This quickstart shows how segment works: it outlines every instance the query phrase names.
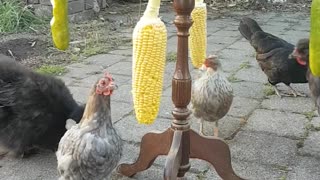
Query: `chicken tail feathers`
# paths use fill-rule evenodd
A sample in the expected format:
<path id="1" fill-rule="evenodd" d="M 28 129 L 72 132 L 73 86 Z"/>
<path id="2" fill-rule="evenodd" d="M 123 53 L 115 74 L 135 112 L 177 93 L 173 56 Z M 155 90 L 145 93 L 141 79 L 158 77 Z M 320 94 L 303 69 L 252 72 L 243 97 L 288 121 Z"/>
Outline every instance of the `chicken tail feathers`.
<path id="1" fill-rule="evenodd" d="M 241 33 L 243 37 L 250 41 L 252 36 L 255 32 L 262 31 L 263 31 L 256 21 L 250 18 L 244 17 L 240 22 L 238 29 L 240 33 Z"/>

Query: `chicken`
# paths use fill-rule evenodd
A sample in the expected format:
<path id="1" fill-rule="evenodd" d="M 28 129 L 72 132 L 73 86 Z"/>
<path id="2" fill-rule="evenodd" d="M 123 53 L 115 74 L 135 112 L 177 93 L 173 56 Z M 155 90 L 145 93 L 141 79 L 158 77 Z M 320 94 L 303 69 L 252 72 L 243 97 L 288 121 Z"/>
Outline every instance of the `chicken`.
<path id="1" fill-rule="evenodd" d="M 225 77 L 221 74 L 220 70 L 221 66 L 220 62 L 215 55 L 210 55 L 204 62 L 202 66 L 202 70 L 207 70 L 203 72 L 200 78 L 196 79 L 193 85 L 191 96 L 192 110 L 195 117 L 200 119 L 200 134 L 203 134 L 203 121 L 215 122 L 214 135 L 216 137 L 218 137 L 218 120 L 222 118 L 226 115 L 229 110 L 233 100 L 233 90 L 232 86 Z"/>
<path id="2" fill-rule="evenodd" d="M 70 118 L 78 122 L 80 121 L 84 110 L 84 106 L 79 106 L 73 98 L 69 90 L 61 80 L 51 76 L 38 74 L 26 68 L 12 59 L 4 55 L 0 55 L 0 157 L 7 156 L 16 158 L 20 158 L 35 153 L 39 150 L 37 147 L 56 151 L 60 139 L 66 131 L 65 126 L 66 120 Z"/>
<path id="3" fill-rule="evenodd" d="M 109 176 L 118 163 L 122 155 L 122 140 L 113 127 L 111 119 L 110 98 L 114 89 L 117 87 L 113 81 L 112 77 L 106 72 L 105 76 L 98 81 L 91 91 L 90 95 L 87 102 L 84 114 L 80 122 L 69 129 L 61 139 L 59 145 L 58 150 L 56 153 L 58 164 L 58 169 L 60 176 L 60 180 L 100 180 L 109 179 Z"/>
<path id="4" fill-rule="evenodd" d="M 291 94 L 295 96 L 305 96 L 305 95 L 294 90 L 290 85 L 292 83 L 307 83 L 306 75 L 307 69 L 308 69 L 306 65 L 299 64 L 296 59 L 289 58 L 289 54 L 294 50 L 294 46 L 286 41 L 271 34 L 264 32 L 261 28 L 257 23 L 257 22 L 250 18 L 243 18 L 240 23 L 238 29 L 244 38 L 248 40 L 256 52 L 256 59 L 263 72 L 267 75 L 269 83 L 274 87 L 276 93 L 279 97 L 283 97 L 282 96 L 276 86 L 279 83 L 283 83 L 291 90 Z"/>
<path id="5" fill-rule="evenodd" d="M 309 67 L 309 44 L 309 39 L 302 39 L 298 41 L 298 42 L 295 49 L 294 50 L 291 55 L 292 56 L 296 58 L 300 64 L 303 64 Z M 306 73 L 306 77 L 308 80 L 309 87 L 311 94 L 311 95 L 314 101 L 318 111 L 318 114 L 320 114 L 320 77 L 314 76 L 311 72 L 310 68 L 308 68 L 307 75 Z"/>

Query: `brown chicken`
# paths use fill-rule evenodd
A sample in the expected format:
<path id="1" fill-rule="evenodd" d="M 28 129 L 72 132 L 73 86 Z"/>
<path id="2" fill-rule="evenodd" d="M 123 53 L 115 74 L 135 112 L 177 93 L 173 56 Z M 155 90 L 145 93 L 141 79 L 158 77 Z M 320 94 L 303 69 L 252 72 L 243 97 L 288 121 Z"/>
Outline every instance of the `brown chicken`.
<path id="1" fill-rule="evenodd" d="M 247 39 L 256 52 L 256 59 L 259 65 L 263 72 L 267 75 L 269 83 L 273 86 L 277 95 L 280 97 L 282 96 L 276 86 L 279 83 L 283 83 L 291 90 L 291 94 L 295 96 L 305 96 L 305 95 L 294 90 L 290 85 L 292 83 L 307 83 L 306 74 L 308 67 L 305 65 L 301 64 L 295 59 L 291 59 L 289 56 L 292 52 L 295 46 L 291 44 L 282 39 L 263 31 L 256 21 L 247 17 L 242 19 L 238 28 L 243 37 Z"/>
<path id="2" fill-rule="evenodd" d="M 317 108 L 318 112 L 319 115 L 320 113 L 320 77 L 315 76 L 311 73 L 310 68 L 308 68 L 307 75 L 306 73 L 306 77 L 308 80 L 309 88 L 313 99 Z M 302 64 L 304 64 L 308 66 L 309 67 L 309 43 L 309 39 L 303 39 L 299 40 L 296 46 L 296 47 L 291 55 L 296 58 Z"/>
<path id="3" fill-rule="evenodd" d="M 58 164 L 58 169 L 60 177 L 60 180 L 108 180 L 111 173 L 118 163 L 121 157 L 123 144 L 121 138 L 113 127 L 111 119 L 110 98 L 111 95 L 116 86 L 112 78 L 109 74 L 107 74 L 97 82 L 93 88 L 87 102 L 84 114 L 79 124 L 73 125 L 65 134 L 60 141 L 58 149 L 56 153 Z"/>
<path id="4" fill-rule="evenodd" d="M 204 62 L 202 69 L 206 71 L 203 72 L 201 77 L 194 82 L 192 90 L 191 99 L 193 113 L 195 117 L 200 119 L 200 134 L 203 134 L 203 121 L 215 122 L 214 135 L 216 137 L 218 137 L 218 120 L 222 118 L 226 115 L 229 110 L 233 100 L 233 90 L 232 86 L 225 77 L 221 74 L 220 70 L 221 66 L 220 62 L 215 55 L 210 55 Z"/>

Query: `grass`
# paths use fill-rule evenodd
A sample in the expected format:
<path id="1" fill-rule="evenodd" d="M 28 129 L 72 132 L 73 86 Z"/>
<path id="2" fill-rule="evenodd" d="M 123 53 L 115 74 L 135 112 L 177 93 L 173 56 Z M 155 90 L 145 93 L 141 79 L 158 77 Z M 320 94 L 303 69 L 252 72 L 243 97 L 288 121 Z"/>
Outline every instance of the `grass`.
<path id="1" fill-rule="evenodd" d="M 198 180 L 202 180 L 206 179 L 206 173 L 210 170 L 208 169 L 205 170 L 196 175 Z"/>
<path id="2" fill-rule="evenodd" d="M 296 145 L 298 149 L 299 148 L 302 148 L 304 146 L 304 142 L 306 138 L 307 138 L 309 134 L 308 127 L 306 127 L 305 130 L 304 134 L 303 134 L 301 138 L 300 136 L 300 138 Z"/>
<path id="3" fill-rule="evenodd" d="M 32 27 L 44 25 L 44 23 L 47 23 L 47 20 L 40 18 L 33 14 L 32 10 L 31 10 L 26 6 L 24 6 L 21 0 L 3 0 L 5 1 L 0 1 L 0 33 L 7 32 L 19 32 L 24 31 L 31 30 Z"/>
<path id="4" fill-rule="evenodd" d="M 311 111 L 309 112 L 305 112 L 302 114 L 306 116 L 305 117 L 309 120 L 312 120 L 313 117 L 316 117 L 315 113 L 313 112 L 315 111 Z"/>
<path id="5" fill-rule="evenodd" d="M 264 86 L 263 92 L 265 96 L 268 96 L 276 94 L 275 93 L 275 91 L 273 87 L 269 84 L 268 84 Z"/>
<path id="6" fill-rule="evenodd" d="M 251 67 L 250 62 L 248 61 L 241 63 L 239 67 L 241 69 L 247 69 Z"/>
<path id="7" fill-rule="evenodd" d="M 235 73 L 233 73 L 229 76 L 227 77 L 229 78 L 227 78 L 229 82 L 234 83 L 235 82 L 239 82 L 240 81 L 235 75 Z"/>
<path id="8" fill-rule="evenodd" d="M 176 61 L 177 57 L 177 56 L 176 52 L 168 52 L 166 56 L 166 61 L 168 62 L 172 62 Z"/>
<path id="9" fill-rule="evenodd" d="M 62 66 L 54 65 L 44 65 L 42 66 L 35 71 L 42 74 L 57 75 L 61 75 L 67 72 L 66 68 Z"/>

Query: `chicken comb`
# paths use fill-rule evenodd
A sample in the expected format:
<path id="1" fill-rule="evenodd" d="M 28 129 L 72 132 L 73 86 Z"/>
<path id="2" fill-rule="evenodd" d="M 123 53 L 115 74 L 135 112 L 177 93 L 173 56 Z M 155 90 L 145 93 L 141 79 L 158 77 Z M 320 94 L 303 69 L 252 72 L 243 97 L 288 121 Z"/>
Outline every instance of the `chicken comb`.
<path id="1" fill-rule="evenodd" d="M 113 84 L 113 79 L 110 73 L 106 72 L 104 73 L 104 77 L 99 80 L 96 86 L 96 93 L 99 94 L 106 95 L 110 95 L 112 94 L 112 90 L 109 86 L 111 85 L 109 84 Z M 106 79 L 108 79 L 108 83 L 106 83 Z"/>

